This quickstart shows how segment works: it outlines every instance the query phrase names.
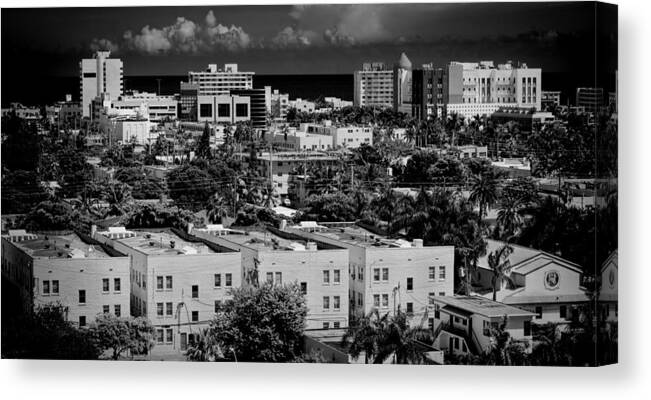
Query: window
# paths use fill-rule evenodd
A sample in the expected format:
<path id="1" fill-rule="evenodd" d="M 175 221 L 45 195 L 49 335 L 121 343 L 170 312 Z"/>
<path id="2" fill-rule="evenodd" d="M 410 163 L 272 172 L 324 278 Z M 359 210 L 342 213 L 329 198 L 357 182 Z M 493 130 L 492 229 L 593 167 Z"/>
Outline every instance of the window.
<path id="1" fill-rule="evenodd" d="M 412 314 L 413 312 L 413 303 L 411 302 L 407 302 L 406 305 L 406 311 L 408 314 Z"/>
<path id="2" fill-rule="evenodd" d="M 459 349 L 459 339 L 460 338 L 456 337 L 454 339 L 454 347 L 455 349 Z"/>
<path id="3" fill-rule="evenodd" d="M 323 284 L 329 284 L 330 282 L 330 274 L 328 270 L 324 270 L 323 273 Z"/>
<path id="4" fill-rule="evenodd" d="M 386 282 L 387 281 L 389 280 L 389 269 L 387 268 L 382 268 L 382 280 Z"/>
<path id="5" fill-rule="evenodd" d="M 329 310 L 330 306 L 330 300 L 328 296 L 324 296 L 323 299 L 323 309 L 325 310 Z"/>
<path id="6" fill-rule="evenodd" d="M 413 279 L 412 277 L 408 277 L 407 280 L 407 291 L 413 291 Z"/>
<path id="7" fill-rule="evenodd" d="M 340 270 L 338 269 L 333 271 L 333 280 L 334 284 L 340 284 Z"/>
<path id="8" fill-rule="evenodd" d="M 249 113 L 247 104 L 236 104 L 236 110 L 235 108 L 236 116 L 237 117 L 248 117 Z"/>
<path id="9" fill-rule="evenodd" d="M 382 307 L 384 308 L 388 308 L 389 304 L 389 295 L 387 294 L 383 294 L 382 297 Z"/>
<path id="10" fill-rule="evenodd" d="M 51 293 L 54 295 L 58 295 L 59 293 L 59 280 L 52 280 L 51 285 Z"/>
<path id="11" fill-rule="evenodd" d="M 214 305 L 214 312 L 216 313 L 220 311 L 221 307 L 221 301 L 219 300 L 215 300 Z"/>
<path id="12" fill-rule="evenodd" d="M 45 295 L 49 295 L 50 293 L 50 282 L 49 280 L 45 280 L 44 282 L 43 280 L 43 294 Z"/>
<path id="13" fill-rule="evenodd" d="M 307 293 L 307 282 L 301 282 L 300 285 L 300 289 L 302 294 L 306 295 Z"/>
<path id="14" fill-rule="evenodd" d="M 109 292 L 109 280 L 108 278 L 104 278 L 103 280 L 102 278 L 102 291 L 106 293 L 107 292 Z"/>
<path id="15" fill-rule="evenodd" d="M 333 299 L 333 306 L 334 310 L 339 310 L 340 308 L 340 296 L 334 296 Z"/>
<path id="16" fill-rule="evenodd" d="M 432 331 L 434 330 L 434 318 L 428 318 L 428 329 Z"/>
<path id="17" fill-rule="evenodd" d="M 199 321 L 199 312 L 197 311 L 192 311 L 191 318 L 192 318 L 192 322 L 196 322 Z"/>
<path id="18" fill-rule="evenodd" d="M 217 287 L 221 287 L 222 283 L 221 282 L 221 274 L 214 274 L 214 286 Z"/>
<path id="19" fill-rule="evenodd" d="M 373 297 L 373 303 L 374 307 L 380 308 L 380 295 L 378 294 L 374 294 Z"/>
<path id="20" fill-rule="evenodd" d="M 173 316 L 173 303 L 171 302 L 167 302 L 166 305 L 166 315 L 169 317 Z"/>
<path id="21" fill-rule="evenodd" d="M 561 305 L 559 310 L 560 318 L 566 319 L 567 317 L 567 307 L 565 305 Z"/>
<path id="22" fill-rule="evenodd" d="M 278 285 L 282 285 L 282 272 L 276 272 L 275 275 L 275 283 Z"/>
<path id="23" fill-rule="evenodd" d="M 173 329 L 171 328 L 167 328 L 166 331 L 166 342 L 168 343 L 172 343 L 173 341 Z"/>
<path id="24" fill-rule="evenodd" d="M 361 293 L 358 293 L 358 306 L 363 306 L 364 302 L 363 297 Z"/>
<path id="25" fill-rule="evenodd" d="M 86 302 L 86 294 L 85 290 L 79 290 L 78 294 L 79 296 L 79 303 L 81 304 L 85 304 Z"/>
<path id="26" fill-rule="evenodd" d="M 435 294 L 434 292 L 430 292 L 429 294 L 428 292 L 428 304 L 430 305 L 434 305 L 435 303 L 435 299 L 434 301 Z"/>
<path id="27" fill-rule="evenodd" d="M 439 292 L 439 296 L 445 296 L 446 295 L 445 292 Z"/>
<path id="28" fill-rule="evenodd" d="M 121 290 L 121 282 L 120 278 L 114 278 L 114 291 L 116 292 L 120 292 Z"/>
<path id="29" fill-rule="evenodd" d="M 323 329 L 329 329 L 329 322 L 323 322 Z"/>
<path id="30" fill-rule="evenodd" d="M 439 266 L 439 280 L 445 280 L 446 278 L 446 267 L 444 266 Z"/>
<path id="31" fill-rule="evenodd" d="M 273 272 L 267 272 L 266 275 L 266 282 L 270 284 L 273 284 Z"/>
<path id="32" fill-rule="evenodd" d="M 121 315 L 121 305 L 117 304 L 115 305 L 114 306 L 114 314 L 116 317 L 120 317 Z"/>
<path id="33" fill-rule="evenodd" d="M 333 324 L 333 328 L 335 329 L 339 329 L 340 327 L 340 322 L 336 321 L 338 322 L 334 322 Z"/>
<path id="34" fill-rule="evenodd" d="M 537 314 L 535 318 L 537 319 L 541 319 L 542 317 L 542 307 L 540 306 L 536 306 L 535 309 L 535 313 Z"/>
<path id="35" fill-rule="evenodd" d="M 164 313 L 164 303 L 160 302 L 161 303 L 157 303 L 157 316 L 162 317 Z"/>
<path id="36" fill-rule="evenodd" d="M 232 274 L 230 273 L 226 273 L 225 276 L 225 286 L 228 287 L 232 287 Z"/>
<path id="37" fill-rule="evenodd" d="M 213 111 L 212 104 L 200 104 L 199 107 L 199 116 L 203 118 L 212 118 L 213 114 Z"/>
<path id="38" fill-rule="evenodd" d="M 158 276 L 156 277 L 157 283 L 157 290 L 163 290 L 164 288 L 164 277 L 162 276 Z"/>
<path id="39" fill-rule="evenodd" d="M 192 293 L 192 298 L 198 298 L 199 296 L 199 286 L 197 285 L 192 285 L 192 289 L 191 287 Z"/>
<path id="40" fill-rule="evenodd" d="M 157 343 L 163 343 L 164 341 L 164 330 L 162 329 L 157 329 L 156 331 L 156 335 Z"/>
<path id="41" fill-rule="evenodd" d="M 440 308 L 437 304 L 435 307 L 434 315 L 435 319 L 440 319 Z"/>
<path id="42" fill-rule="evenodd" d="M 222 104 L 218 104 L 217 107 L 217 113 L 218 117 L 230 117 L 230 104 L 224 103 Z"/>
<path id="43" fill-rule="evenodd" d="M 373 281 L 376 282 L 380 281 L 380 269 L 378 268 L 374 268 L 373 271 Z"/>
<path id="44" fill-rule="evenodd" d="M 84 316 L 79 316 L 79 326 L 81 327 L 86 326 L 86 317 Z"/>
<path id="45" fill-rule="evenodd" d="M 110 306 L 108 305 L 103 305 L 103 313 L 105 314 L 109 314 L 110 312 Z"/>
<path id="46" fill-rule="evenodd" d="M 530 336 L 531 334 L 531 321 L 524 321 L 524 325 L 523 328 L 524 332 L 524 336 Z"/>
<path id="47" fill-rule="evenodd" d="M 173 287 L 173 281 L 172 276 L 166 276 L 166 289 L 171 290 Z"/>
<path id="48" fill-rule="evenodd" d="M 484 337 L 485 336 L 490 336 L 490 325 L 489 321 L 483 321 L 483 329 L 482 329 Z"/>

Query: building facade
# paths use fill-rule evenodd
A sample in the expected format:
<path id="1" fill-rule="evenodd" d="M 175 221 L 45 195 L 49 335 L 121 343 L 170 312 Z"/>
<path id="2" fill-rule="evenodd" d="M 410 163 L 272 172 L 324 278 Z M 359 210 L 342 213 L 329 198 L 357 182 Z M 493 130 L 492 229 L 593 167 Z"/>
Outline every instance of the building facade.
<path id="1" fill-rule="evenodd" d="M 322 243 L 308 241 L 304 238 L 281 230 L 272 228 L 253 230 L 226 229 L 221 225 L 209 225 L 204 229 L 193 229 L 192 233 L 196 236 L 241 253 L 244 275 L 254 276 L 258 284 L 280 285 L 294 283 L 299 287 L 305 296 L 307 309 L 306 330 L 343 329 L 348 327 L 348 250 Z"/>
<path id="2" fill-rule="evenodd" d="M 220 123 L 225 123 L 232 124 L 238 122 L 251 120 L 251 100 L 248 96 L 230 95 L 199 95 L 197 98 L 197 113 L 195 120 L 199 122 Z"/>
<path id="3" fill-rule="evenodd" d="M 289 102 L 289 95 L 285 93 L 281 93 L 277 90 L 274 90 L 271 95 L 271 116 L 275 119 L 285 120 L 290 107 Z"/>
<path id="4" fill-rule="evenodd" d="M 412 111 L 412 65 L 405 53 L 402 53 L 398 62 L 394 65 L 393 74 L 393 107 L 394 111 L 410 114 Z"/>
<path id="5" fill-rule="evenodd" d="M 349 252 L 349 265 L 348 272 L 350 276 L 349 302 L 351 315 L 365 315 L 375 309 L 382 313 L 394 314 L 399 308 L 410 316 L 413 324 L 419 323 L 432 304 L 432 299 L 438 296 L 453 296 L 454 286 L 454 248 L 450 246 L 423 246 L 422 240 L 408 241 L 389 239 L 353 224 L 331 227 L 311 221 L 305 221 L 287 230 L 308 239 L 346 248 Z"/>
<path id="6" fill-rule="evenodd" d="M 123 64 L 121 60 L 116 58 L 110 58 L 110 51 L 98 51 L 93 59 L 82 59 L 80 63 L 80 94 L 83 116 L 90 117 L 90 105 L 93 99 L 103 93 L 109 93 L 111 98 L 116 99 L 123 93 Z"/>
<path id="7" fill-rule="evenodd" d="M 132 315 L 146 317 L 154 324 L 156 345 L 151 354 L 183 351 L 194 342 L 201 329 L 207 327 L 209 322 L 225 301 L 231 298 L 228 292 L 230 288 L 240 287 L 242 283 L 241 257 L 239 253 L 199 240 L 191 240 L 181 232 L 168 229 L 141 231 L 129 231 L 122 227 L 116 227 L 100 232 L 94 232 L 94 238 L 116 250 L 130 256 L 130 310 Z"/>
<path id="8" fill-rule="evenodd" d="M 244 90 L 253 88 L 253 78 L 254 72 L 246 72 L 238 71 L 238 64 L 225 64 L 223 68 L 218 68 L 217 64 L 209 64 L 207 70 L 196 72 L 192 71 L 188 72 L 188 84 L 194 85 L 198 85 L 198 95 L 207 96 L 228 95 L 233 90 Z"/>
<path id="9" fill-rule="evenodd" d="M 605 104 L 604 99 L 604 92 L 603 88 L 579 87 L 576 91 L 576 95 L 575 106 L 584 108 L 586 112 L 590 112 L 592 113 L 599 112 L 603 108 Z"/>
<path id="10" fill-rule="evenodd" d="M 63 305 L 66 319 L 80 328 L 92 323 L 98 314 L 108 313 L 124 317 L 129 316 L 129 257 L 123 254 L 105 249 L 97 242 L 88 237 L 82 237 L 73 232 L 57 235 L 37 235 L 18 230 L 2 237 L 2 276 L 18 288 L 20 302 L 24 312 L 39 307 L 46 307 L 52 305 Z"/>
<path id="11" fill-rule="evenodd" d="M 354 106 L 369 106 L 374 107 L 389 108 L 393 107 L 394 89 L 393 70 L 387 67 L 384 63 L 377 62 L 371 63 L 363 63 L 362 70 L 354 72 Z"/>
<path id="12" fill-rule="evenodd" d="M 561 105 L 561 91 L 542 91 L 541 98 L 541 109 L 546 110 L 549 108 L 553 108 L 557 107 Z"/>
<path id="13" fill-rule="evenodd" d="M 268 105 L 270 97 L 270 87 L 258 89 L 234 89 L 229 92 L 232 95 L 250 98 L 250 119 L 252 128 L 258 130 L 264 130 L 267 126 L 267 119 Z"/>

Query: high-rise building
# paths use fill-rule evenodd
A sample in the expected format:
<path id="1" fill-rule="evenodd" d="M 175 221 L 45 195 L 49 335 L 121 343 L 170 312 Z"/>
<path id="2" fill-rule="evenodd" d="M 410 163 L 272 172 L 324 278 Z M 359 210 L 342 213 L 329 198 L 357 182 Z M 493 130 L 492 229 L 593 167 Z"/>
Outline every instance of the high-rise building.
<path id="1" fill-rule="evenodd" d="M 267 104 L 269 103 L 268 99 L 270 99 L 270 89 L 265 88 L 257 89 L 249 88 L 251 89 L 231 89 L 229 94 L 236 96 L 245 96 L 250 98 L 250 119 L 252 128 L 257 129 L 265 129 L 267 124 Z"/>
<path id="2" fill-rule="evenodd" d="M 402 53 L 398 62 L 394 65 L 393 74 L 393 109 L 398 112 L 411 113 L 412 95 L 412 63 L 407 57 L 405 53 Z"/>
<path id="3" fill-rule="evenodd" d="M 423 65 L 422 69 L 416 69 L 412 71 L 412 112 L 412 116 L 420 120 L 425 120 L 432 117 L 442 117 L 445 113 L 445 105 L 448 101 L 448 80 L 447 69 L 441 68 L 433 68 L 432 64 Z"/>
<path id="4" fill-rule="evenodd" d="M 91 114 L 90 106 L 93 99 L 104 93 L 108 93 L 111 98 L 117 99 L 123 93 L 123 64 L 121 60 L 116 58 L 110 58 L 110 51 L 98 51 L 93 59 L 82 59 L 80 63 L 80 96 L 82 100 L 83 117 L 89 117 Z"/>
<path id="5" fill-rule="evenodd" d="M 604 105 L 604 92 L 603 88 L 597 87 L 579 87 L 576 91 L 576 107 L 582 107 L 588 112 L 598 112 Z"/>
<path id="6" fill-rule="evenodd" d="M 179 119 L 182 121 L 195 121 L 196 119 L 198 110 L 197 105 L 197 100 L 199 93 L 199 84 L 192 84 L 185 82 L 181 82 L 180 86 L 179 103 Z"/>
<path id="7" fill-rule="evenodd" d="M 204 71 L 196 72 L 192 71 L 188 72 L 188 83 L 198 85 L 199 95 L 220 95 L 229 94 L 231 90 L 244 90 L 253 88 L 253 78 L 254 72 L 244 72 L 238 71 L 238 64 L 225 64 L 223 69 L 218 68 L 216 64 L 209 64 L 208 68 Z"/>
<path id="8" fill-rule="evenodd" d="M 375 62 L 371 63 L 364 63 L 361 71 L 355 71 L 354 78 L 354 105 L 359 106 L 369 106 L 389 108 L 393 107 L 394 84 L 393 79 L 394 71 L 381 62 Z"/>

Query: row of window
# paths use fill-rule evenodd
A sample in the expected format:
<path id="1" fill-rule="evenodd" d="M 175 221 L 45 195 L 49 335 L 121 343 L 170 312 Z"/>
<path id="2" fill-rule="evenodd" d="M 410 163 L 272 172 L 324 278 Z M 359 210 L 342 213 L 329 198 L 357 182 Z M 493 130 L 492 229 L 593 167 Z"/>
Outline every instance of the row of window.
<path id="1" fill-rule="evenodd" d="M 114 312 L 114 314 L 116 317 L 120 317 L 121 315 L 121 305 L 119 304 L 115 304 L 113 308 Z M 110 312 L 110 305 L 103 305 L 103 313 L 105 314 L 109 314 Z"/>
<path id="2" fill-rule="evenodd" d="M 163 343 L 171 344 L 173 341 L 173 328 L 164 328 L 166 329 L 158 328 L 160 329 L 156 329 L 156 342 L 159 344 L 165 344 Z"/>
<path id="3" fill-rule="evenodd" d="M 45 295 L 58 295 L 59 293 L 59 280 L 43 280 L 42 283 L 42 294 Z"/>
<path id="4" fill-rule="evenodd" d="M 223 283 L 224 283 L 224 287 L 232 287 L 232 274 L 230 273 L 225 273 Z M 214 287 L 217 288 L 221 288 L 222 286 L 222 274 L 214 274 Z"/>
<path id="5" fill-rule="evenodd" d="M 108 278 L 103 278 L 102 281 L 102 289 L 103 293 L 108 293 L 110 290 L 110 279 Z M 113 282 L 114 284 L 114 292 L 120 292 L 121 290 L 121 279 L 119 278 L 114 278 Z"/>
<path id="6" fill-rule="evenodd" d="M 332 271 L 332 283 L 336 285 L 341 283 L 341 270 L 337 269 L 336 269 Z M 323 270 L 323 285 L 329 285 L 330 283 L 330 279 L 331 273 L 330 275 L 331 270 Z"/>
<path id="7" fill-rule="evenodd" d="M 339 329 L 341 326 L 339 321 L 335 321 L 334 323 L 333 321 L 333 329 Z M 330 322 L 323 322 L 323 329 L 330 329 Z"/>
<path id="8" fill-rule="evenodd" d="M 335 311 L 339 311 L 340 309 L 341 304 L 341 300 L 340 296 L 332 296 L 332 309 Z M 331 296 L 323 296 L 323 310 L 326 311 L 330 311 L 331 302 L 330 301 Z"/>

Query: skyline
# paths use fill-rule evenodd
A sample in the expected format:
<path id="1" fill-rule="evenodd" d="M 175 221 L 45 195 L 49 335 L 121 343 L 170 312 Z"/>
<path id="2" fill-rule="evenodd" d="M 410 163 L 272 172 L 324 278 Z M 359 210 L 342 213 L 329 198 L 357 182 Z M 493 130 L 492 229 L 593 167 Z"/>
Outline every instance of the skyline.
<path id="1" fill-rule="evenodd" d="M 96 49 L 110 49 L 125 62 L 125 75 L 181 75 L 190 70 L 202 70 L 209 63 L 238 63 L 241 69 L 263 74 L 290 74 L 351 73 L 365 61 L 381 61 L 393 63 L 404 50 L 415 65 L 431 62 L 439 66 L 453 60 L 466 61 L 489 59 L 497 62 L 518 61 L 552 72 L 574 72 L 583 70 L 603 56 L 611 61 L 616 50 L 616 19 L 604 20 L 593 3 L 437 3 L 427 4 L 298 5 L 95 8 L 24 9 L 2 9 L 2 55 L 16 61 L 2 69 L 3 78 L 31 76 L 76 76 L 80 58 L 89 58 Z M 596 52 L 594 44 L 595 21 L 604 46 L 605 51 Z M 614 64 L 601 64 L 607 72 L 612 72 Z M 48 59 L 45 68 L 39 60 Z"/>

